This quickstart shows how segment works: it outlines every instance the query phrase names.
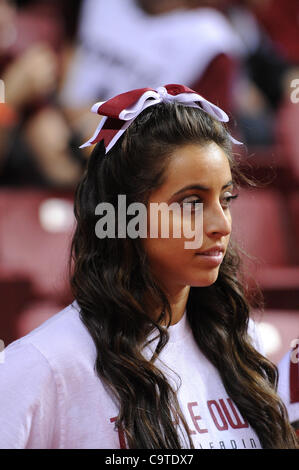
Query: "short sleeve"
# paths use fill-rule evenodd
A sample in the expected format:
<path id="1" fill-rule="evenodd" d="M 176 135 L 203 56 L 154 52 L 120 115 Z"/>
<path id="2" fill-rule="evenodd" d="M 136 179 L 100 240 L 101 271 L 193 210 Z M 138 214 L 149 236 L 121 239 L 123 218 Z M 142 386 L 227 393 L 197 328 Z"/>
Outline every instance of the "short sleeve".
<path id="1" fill-rule="evenodd" d="M 49 448 L 53 447 L 58 415 L 58 402 L 56 385 L 52 371 L 45 357 L 32 344 L 15 341 L 4 350 L 3 360 L 0 364 L 0 448 L 5 449 L 42 448 Z"/>

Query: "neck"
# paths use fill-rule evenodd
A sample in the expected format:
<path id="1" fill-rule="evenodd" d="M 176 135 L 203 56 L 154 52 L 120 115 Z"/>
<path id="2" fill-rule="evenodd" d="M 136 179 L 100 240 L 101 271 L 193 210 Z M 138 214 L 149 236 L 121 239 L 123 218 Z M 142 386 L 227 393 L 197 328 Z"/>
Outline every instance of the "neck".
<path id="1" fill-rule="evenodd" d="M 170 292 L 167 293 L 168 297 L 171 308 L 172 316 L 170 325 L 173 325 L 179 322 L 183 316 L 186 306 L 190 290 L 190 286 L 186 286 L 174 289 Z M 166 325 L 169 321 L 169 318 L 166 318 L 162 323 Z"/>

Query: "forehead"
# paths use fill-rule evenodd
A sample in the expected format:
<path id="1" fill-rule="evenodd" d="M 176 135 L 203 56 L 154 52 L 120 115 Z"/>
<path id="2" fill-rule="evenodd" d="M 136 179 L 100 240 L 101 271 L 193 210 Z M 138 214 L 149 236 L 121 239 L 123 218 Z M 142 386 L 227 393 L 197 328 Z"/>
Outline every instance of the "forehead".
<path id="1" fill-rule="evenodd" d="M 165 175 L 164 185 L 169 186 L 169 189 L 178 188 L 190 184 L 201 184 L 210 188 L 219 186 L 220 188 L 232 179 L 230 165 L 227 155 L 216 143 L 212 142 L 205 145 L 197 144 L 192 144 L 179 147 L 172 153 Z"/>

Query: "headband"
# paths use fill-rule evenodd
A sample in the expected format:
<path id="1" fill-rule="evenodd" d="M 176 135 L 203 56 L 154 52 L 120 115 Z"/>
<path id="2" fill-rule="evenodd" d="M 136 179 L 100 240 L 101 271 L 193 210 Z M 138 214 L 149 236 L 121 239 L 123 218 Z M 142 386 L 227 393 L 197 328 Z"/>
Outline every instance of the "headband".
<path id="1" fill-rule="evenodd" d="M 169 84 L 156 89 L 148 88 L 135 89 L 118 95 L 104 102 L 97 102 L 92 106 L 91 111 L 105 117 L 103 117 L 101 121 L 92 137 L 79 148 L 83 148 L 95 144 L 103 139 L 107 153 L 139 114 L 148 107 L 163 102 L 171 103 L 175 102 L 188 107 L 200 107 L 207 113 L 217 120 L 223 122 L 228 122 L 230 117 L 220 108 L 207 100 L 203 97 L 191 89 L 183 85 L 175 84 Z M 229 134 L 231 141 L 239 146 L 243 144 L 235 139 Z"/>

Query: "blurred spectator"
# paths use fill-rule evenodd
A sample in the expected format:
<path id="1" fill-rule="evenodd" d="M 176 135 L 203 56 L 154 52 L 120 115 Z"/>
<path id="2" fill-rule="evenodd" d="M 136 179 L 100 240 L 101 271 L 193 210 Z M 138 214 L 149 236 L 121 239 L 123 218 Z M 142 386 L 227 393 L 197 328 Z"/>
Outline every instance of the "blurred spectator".
<path id="1" fill-rule="evenodd" d="M 285 59 L 289 64 L 299 65 L 299 43 L 298 39 L 299 27 L 299 6 L 297 0 L 266 0 L 251 2 L 253 4 L 254 12 L 260 22 L 271 38 L 277 50 Z"/>
<path id="2" fill-rule="evenodd" d="M 78 38 L 78 45 L 61 94 L 61 101 L 77 128 L 83 130 L 83 138 L 89 137 L 99 117 L 90 115 L 90 106 L 96 101 L 105 100 L 114 95 L 132 89 L 147 86 L 154 87 L 169 83 L 183 83 L 199 92 L 228 112 L 232 111 L 232 91 L 235 75 L 235 68 L 242 51 L 242 44 L 223 14 L 211 8 L 200 8 L 195 0 L 102 0 L 85 0 L 82 10 Z"/>
<path id="3" fill-rule="evenodd" d="M 41 14 L 44 16 L 51 16 L 55 19 L 55 23 L 60 25 L 62 29 L 64 40 L 72 43 L 73 40 L 77 32 L 77 27 L 82 0 L 72 1 L 74 0 L 15 0 L 14 3 L 24 11 L 24 9 L 31 12 L 34 10 L 37 14 Z"/>
<path id="4" fill-rule="evenodd" d="M 299 178 L 299 140 L 298 133 L 294 131 L 299 122 L 299 108 L 292 103 L 290 97 L 292 90 L 291 86 L 293 78 L 299 78 L 299 1 L 293 0 L 210 0 L 210 4 L 222 9 L 230 20 L 232 25 L 242 41 L 247 52 L 243 70 L 243 78 L 236 89 L 236 107 L 240 110 L 236 115 L 245 135 L 245 141 L 250 145 L 267 145 L 278 144 L 284 155 Z"/>
<path id="5" fill-rule="evenodd" d="M 275 127 L 275 136 L 284 156 L 290 167 L 295 179 L 299 182 L 299 137 L 298 133 L 299 119 L 299 108 L 298 103 L 292 102 L 291 97 L 294 81 L 299 81 L 299 2 L 296 0 L 268 0 L 261 4 L 257 3 L 254 7 L 254 11 L 260 23 L 271 39 L 277 55 L 284 61 L 284 73 L 279 75 L 280 91 Z"/>
<path id="6" fill-rule="evenodd" d="M 63 71 L 64 48 L 68 38 L 64 30 L 64 24 L 57 8 L 57 2 L 41 1 L 43 2 L 27 1 L 19 10 L 9 0 L 0 0 L 0 75 L 5 84 L 5 104 L 1 105 L 0 130 L 0 184 L 34 184 L 58 187 L 73 187 L 81 176 L 84 160 L 77 143 L 75 134 L 71 129 L 63 112 L 56 99 L 56 95 Z"/>

